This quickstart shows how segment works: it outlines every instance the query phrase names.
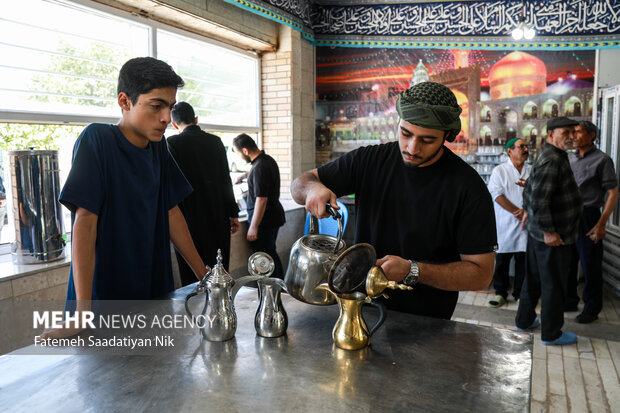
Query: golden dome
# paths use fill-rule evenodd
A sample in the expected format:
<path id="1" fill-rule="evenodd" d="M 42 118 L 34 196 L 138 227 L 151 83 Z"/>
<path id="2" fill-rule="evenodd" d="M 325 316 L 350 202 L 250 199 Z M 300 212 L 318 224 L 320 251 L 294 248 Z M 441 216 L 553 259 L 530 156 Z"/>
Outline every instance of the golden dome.
<path id="1" fill-rule="evenodd" d="M 546 78 L 547 72 L 545 64 L 539 59 L 527 53 L 516 51 L 505 56 L 493 65 L 489 73 L 490 93 L 492 99 L 500 99 L 521 96 L 541 94 L 546 92 Z"/>

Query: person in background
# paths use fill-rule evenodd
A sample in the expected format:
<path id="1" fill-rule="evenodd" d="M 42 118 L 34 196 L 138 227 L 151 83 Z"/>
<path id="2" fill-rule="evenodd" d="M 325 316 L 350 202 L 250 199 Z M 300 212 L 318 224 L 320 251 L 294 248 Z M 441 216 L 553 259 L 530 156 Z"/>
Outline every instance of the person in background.
<path id="1" fill-rule="evenodd" d="M 72 212 L 72 259 L 68 286 L 66 311 L 80 311 L 91 310 L 91 300 L 131 300 L 154 299 L 174 290 L 170 249 L 170 240 L 192 268 L 197 280 L 202 278 L 207 270 L 194 246 L 186 223 L 178 204 L 191 193 L 192 189 L 169 152 L 164 136 L 176 98 L 177 89 L 185 84 L 167 63 L 150 57 L 129 59 L 120 69 L 117 90 L 117 101 L 122 111 L 122 118 L 117 125 L 94 123 L 85 128 L 75 143 L 73 154 L 73 164 L 60 196 L 60 202 Z M 42 338 L 68 337 L 79 332 L 82 328 L 65 327 L 43 331 Z"/>
<path id="2" fill-rule="evenodd" d="M 238 207 L 234 197 L 225 148 L 220 138 L 205 132 L 200 129 L 193 107 L 188 102 L 178 102 L 172 110 L 172 124 L 181 134 L 167 138 L 170 151 L 185 176 L 195 191 L 182 201 L 179 206 L 186 220 L 194 243 L 203 261 L 213 267 L 216 262 L 217 250 L 221 248 L 225 270 L 229 268 L 231 234 L 239 230 Z M 182 259 L 181 255 L 177 250 L 177 255 L 182 285 L 187 285 L 195 282 L 196 278 L 190 266 Z"/>
<path id="3" fill-rule="evenodd" d="M 247 162 L 251 162 L 253 168 L 247 173 L 248 185 L 247 205 L 248 221 L 248 227 L 247 238 L 254 253 L 261 251 L 270 255 L 274 259 L 275 268 L 273 276 L 283 279 L 284 275 L 282 264 L 276 250 L 276 242 L 279 229 L 285 222 L 284 209 L 279 201 L 280 189 L 280 178 L 279 167 L 274 159 L 259 149 L 254 140 L 246 134 L 241 134 L 232 140 L 234 151 Z"/>
<path id="4" fill-rule="evenodd" d="M 391 290 L 386 305 L 394 310 L 450 320 L 456 306 L 459 291 L 486 289 L 492 279 L 494 254 L 497 239 L 492 199 L 479 174 L 444 145 L 445 141 L 452 142 L 461 131 L 460 108 L 453 92 L 445 86 L 434 82 L 421 82 L 400 93 L 395 107 L 400 117 L 398 142 L 363 147 L 352 151 L 327 164 L 303 174 L 294 180 L 291 187 L 293 199 L 318 218 L 327 218 L 326 203 L 337 209 L 337 197 L 355 193 L 355 243 L 369 243 L 375 248 L 380 266 L 390 280 L 414 286 L 413 291 Z"/>
<path id="5" fill-rule="evenodd" d="M 547 122 L 547 143 L 543 148 L 532 168 L 523 193 L 523 206 L 524 210 L 523 223 L 528 232 L 528 239 L 526 255 L 527 271 L 520 295 L 519 305 L 515 321 L 517 329 L 521 331 L 529 330 L 541 325 L 541 340 L 544 345 L 566 345 L 576 343 L 578 338 L 574 333 L 561 331 L 564 321 L 563 312 L 566 296 L 569 264 L 574 244 L 577 240 L 582 206 L 581 196 L 571 170 L 566 149 L 572 147 L 573 131 L 576 121 L 563 117 L 556 117 Z M 535 309 L 541 298 L 541 320 L 536 315 Z"/>
<path id="6" fill-rule="evenodd" d="M 529 149 L 527 144 L 522 138 L 512 138 L 506 144 L 506 150 L 509 158 L 506 162 L 495 167 L 489 180 L 488 188 L 494 201 L 495 214 L 497 227 L 498 247 L 495 257 L 495 269 L 493 280 L 496 296 L 488 302 L 491 307 L 499 307 L 505 304 L 508 297 L 508 291 L 510 287 L 509 270 L 510 261 L 514 256 L 515 264 L 515 274 L 512 294 L 515 300 L 518 300 L 525 273 L 525 254 L 527 243 L 527 232 L 522 230 L 521 223 L 523 216 L 522 200 L 523 186 L 529 176 L 531 167 L 526 162 L 529 156 Z"/>
<path id="7" fill-rule="evenodd" d="M 581 264 L 585 278 L 585 284 L 583 292 L 584 309 L 574 320 L 579 323 L 590 323 L 597 319 L 603 305 L 603 282 L 602 278 L 603 240 L 606 234 L 605 226 L 615 207 L 618 199 L 617 179 L 613 163 L 610 157 L 595 147 L 594 142 L 597 137 L 597 127 L 590 121 L 581 121 L 575 128 L 575 140 L 574 145 L 578 152 L 569 156 L 570 165 L 583 199 L 584 207 L 581 217 L 579 237 L 576 243 L 576 253 L 571 263 L 568 282 L 568 301 L 565 309 L 569 311 L 578 309 L 579 298 L 577 294 L 577 274 L 578 258 Z"/>

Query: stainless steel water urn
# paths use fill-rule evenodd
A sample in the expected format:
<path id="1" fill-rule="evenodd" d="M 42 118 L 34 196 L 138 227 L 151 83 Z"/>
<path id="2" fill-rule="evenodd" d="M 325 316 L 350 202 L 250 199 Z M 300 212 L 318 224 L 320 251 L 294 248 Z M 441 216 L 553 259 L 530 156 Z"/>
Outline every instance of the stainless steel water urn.
<path id="1" fill-rule="evenodd" d="M 16 150 L 8 152 L 10 172 L 10 196 L 15 228 L 15 240 L 11 249 L 14 264 L 33 264 L 56 260 L 64 257 L 64 250 L 65 242 L 62 236 L 63 231 L 61 206 L 58 200 L 60 192 L 60 187 L 58 157 L 58 150 Z"/>

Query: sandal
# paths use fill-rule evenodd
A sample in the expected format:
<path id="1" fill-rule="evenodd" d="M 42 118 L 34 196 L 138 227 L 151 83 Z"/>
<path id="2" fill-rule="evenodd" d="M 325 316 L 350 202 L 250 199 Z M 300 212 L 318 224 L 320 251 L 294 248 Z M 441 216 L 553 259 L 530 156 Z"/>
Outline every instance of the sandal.
<path id="1" fill-rule="evenodd" d="M 506 303 L 506 299 L 502 296 L 500 295 L 496 295 L 493 299 L 489 301 L 489 306 L 497 308 L 498 307 L 500 307 Z"/>

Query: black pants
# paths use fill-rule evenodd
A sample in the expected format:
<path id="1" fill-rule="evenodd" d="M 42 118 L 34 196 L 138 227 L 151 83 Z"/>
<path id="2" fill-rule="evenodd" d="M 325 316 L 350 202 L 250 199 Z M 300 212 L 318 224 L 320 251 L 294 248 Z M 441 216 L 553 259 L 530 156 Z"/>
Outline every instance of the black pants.
<path id="1" fill-rule="evenodd" d="M 576 248 L 573 254 L 569 271 L 567 306 L 578 305 L 579 299 L 577 292 L 577 281 L 578 259 L 581 263 L 585 279 L 585 284 L 583 292 L 584 312 L 593 315 L 598 315 L 602 309 L 603 301 L 603 283 L 602 274 L 603 242 L 594 243 L 586 234 L 593 228 L 600 218 L 601 213 L 599 208 L 591 207 L 585 207 L 581 218 L 580 227 L 580 234 L 576 244 Z"/>
<path id="2" fill-rule="evenodd" d="M 561 337 L 564 320 L 563 312 L 567 287 L 568 269 L 573 245 L 567 245 L 551 247 L 528 236 L 526 264 L 527 271 L 520 296 L 520 302 L 515 321 L 517 327 L 526 328 L 532 324 L 536 316 L 535 310 L 537 303 L 541 298 L 541 339 L 545 341 L 551 341 Z"/>
<path id="3" fill-rule="evenodd" d="M 495 270 L 493 278 L 493 286 L 496 291 L 496 295 L 500 295 L 506 299 L 507 299 L 510 286 L 509 272 L 510 260 L 514 255 L 515 261 L 515 274 L 513 290 L 512 294 L 515 299 L 519 299 L 525 273 L 526 252 L 511 252 L 509 253 L 496 253 L 495 258 Z"/>
<path id="4" fill-rule="evenodd" d="M 256 241 L 250 242 L 250 246 L 253 252 L 264 252 L 268 254 L 274 259 L 275 269 L 272 277 L 283 279 L 284 277 L 283 269 L 281 261 L 276 251 L 276 241 L 279 229 L 280 227 L 272 228 L 259 227 Z"/>

